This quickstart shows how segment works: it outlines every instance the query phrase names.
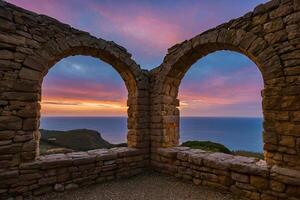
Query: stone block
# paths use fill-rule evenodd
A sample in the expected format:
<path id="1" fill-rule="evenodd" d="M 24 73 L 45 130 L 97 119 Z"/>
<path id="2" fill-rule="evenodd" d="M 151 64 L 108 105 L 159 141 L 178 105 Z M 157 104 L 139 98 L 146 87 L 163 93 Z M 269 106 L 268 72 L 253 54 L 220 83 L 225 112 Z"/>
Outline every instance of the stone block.
<path id="1" fill-rule="evenodd" d="M 24 62 L 23 64 L 27 67 L 34 70 L 41 72 L 44 70 L 44 65 L 46 64 L 42 64 L 46 62 L 40 57 L 39 58 L 27 57 Z"/>
<path id="2" fill-rule="evenodd" d="M 267 190 L 269 187 L 269 180 L 265 178 L 257 176 L 250 176 L 250 184 L 255 187 L 261 190 Z"/>
<path id="3" fill-rule="evenodd" d="M 65 188 L 66 190 L 70 190 L 77 189 L 79 186 L 77 184 L 73 183 L 70 183 L 66 185 Z"/>
<path id="4" fill-rule="evenodd" d="M 42 176 L 43 175 L 39 172 L 35 173 L 24 174 L 20 175 L 19 178 L 21 181 L 36 180 L 40 179 Z"/>
<path id="5" fill-rule="evenodd" d="M 289 197 L 300 198 L 300 189 L 299 191 L 300 187 L 298 186 L 299 187 L 295 186 L 287 186 L 286 193 L 287 193 Z"/>
<path id="6" fill-rule="evenodd" d="M 12 100 L 25 101 L 38 101 L 40 99 L 40 95 L 36 93 L 18 92 L 5 92 L 1 94 L 0 97 L 1 98 L 8 100 Z"/>
<path id="7" fill-rule="evenodd" d="M 293 0 L 294 9 L 295 11 L 299 11 L 300 9 L 300 2 L 297 0 Z"/>
<path id="8" fill-rule="evenodd" d="M 300 19 L 299 16 L 300 18 L 300 13 L 299 11 L 294 13 L 293 13 L 289 15 L 284 18 L 284 22 L 289 25 L 290 24 L 295 24 L 299 23 Z"/>
<path id="9" fill-rule="evenodd" d="M 18 187 L 11 188 L 9 189 L 9 193 L 16 194 L 21 194 L 26 192 L 30 189 L 29 188 L 28 186 L 16 186 Z"/>
<path id="10" fill-rule="evenodd" d="M 285 184 L 282 183 L 274 180 L 271 180 L 270 185 L 270 186 L 273 191 L 280 192 L 284 192 L 285 188 Z"/>
<path id="11" fill-rule="evenodd" d="M 244 183 L 249 183 L 250 180 L 249 175 L 236 173 L 234 172 L 231 173 L 231 178 L 236 181 Z"/>
<path id="12" fill-rule="evenodd" d="M 80 165 L 94 163 L 95 163 L 96 159 L 96 156 L 89 156 L 85 157 L 79 158 L 74 158 L 73 161 L 73 165 L 77 165 L 75 166 Z"/>
<path id="13" fill-rule="evenodd" d="M 10 44 L 17 45 L 21 45 L 21 46 L 25 45 L 25 37 L 20 36 L 13 34 L 8 34 L 0 33 L 0 41 Z"/>
<path id="14" fill-rule="evenodd" d="M 2 180 L 10 178 L 17 178 L 19 174 L 17 170 L 9 170 L 1 172 L 0 173 L 0 179 Z"/>
<path id="15" fill-rule="evenodd" d="M 274 180 L 278 180 L 280 182 L 287 184 L 296 185 L 300 186 L 300 174 L 298 170 L 288 169 L 290 168 L 284 168 L 274 165 L 271 169 L 271 176 Z"/>
<path id="16" fill-rule="evenodd" d="M 273 32 L 283 29 L 284 25 L 284 24 L 281 18 L 278 18 L 273 20 L 269 22 L 268 21 L 265 25 L 264 23 L 264 31 L 267 33 Z"/>
<path id="17" fill-rule="evenodd" d="M 178 151 L 174 150 L 175 149 L 165 148 L 160 148 L 159 150 L 158 148 L 158 153 L 163 156 L 169 158 L 176 158 L 177 154 Z"/>
<path id="18" fill-rule="evenodd" d="M 8 10 L 1 7 L 0 12 L 0 17 L 6 19 L 10 21 L 12 21 L 13 16 L 11 12 L 11 11 Z"/>
<path id="19" fill-rule="evenodd" d="M 21 129 L 22 125 L 22 119 L 18 117 L 14 116 L 0 116 L 0 130 L 17 130 Z"/>
<path id="20" fill-rule="evenodd" d="M 280 145 L 292 148 L 295 147 L 296 143 L 296 138 L 292 136 L 281 136 L 281 138 L 279 142 Z"/>
<path id="21" fill-rule="evenodd" d="M 13 139 L 16 133 L 15 131 L 0 131 L 0 140 L 8 140 Z M 1 116 L 0 118 L 1 120 Z"/>
<path id="22" fill-rule="evenodd" d="M 0 59 L 7 60 L 13 59 L 14 58 L 14 54 L 10 51 L 6 50 L 0 50 Z M 0 28 L 1 30 L 1 26 L 0 24 Z"/>
<path id="23" fill-rule="evenodd" d="M 33 191 L 33 195 L 37 196 L 45 194 L 51 192 L 53 190 L 51 186 L 44 186 L 42 187 L 41 187 Z"/>
<path id="24" fill-rule="evenodd" d="M 285 30 L 281 30 L 273 33 L 266 34 L 265 37 L 266 41 L 270 44 L 274 44 L 280 42 L 286 41 L 288 39 L 288 35 L 286 31 Z"/>
<path id="25" fill-rule="evenodd" d="M 65 188 L 64 189 L 64 185 L 60 184 L 55 184 L 54 186 L 54 190 L 58 192 L 63 192 Z"/>
<path id="26" fill-rule="evenodd" d="M 22 147 L 22 151 L 27 152 L 35 151 L 37 146 L 37 142 L 35 140 L 31 140 L 29 141 L 24 143 Z"/>
<path id="27" fill-rule="evenodd" d="M 18 143 L 14 143 L 12 144 L 0 146 L 0 155 L 10 154 L 14 154 L 20 152 L 21 148 L 21 145 L 23 144 Z"/>
<path id="28" fill-rule="evenodd" d="M 42 77 L 43 77 L 41 72 L 34 70 L 24 67 L 22 67 L 21 71 L 20 69 L 19 77 L 22 79 L 29 80 L 38 81 L 42 79 Z"/>
<path id="29" fill-rule="evenodd" d="M 35 118 L 27 118 L 23 120 L 23 130 L 28 131 L 33 131 L 38 129 L 39 125 L 39 120 Z"/>
<path id="30" fill-rule="evenodd" d="M 56 183 L 57 180 L 56 177 L 46 177 L 48 178 L 43 178 L 39 179 L 38 184 L 41 185 L 49 185 L 55 183 Z"/>
<path id="31" fill-rule="evenodd" d="M 28 134 L 16 135 L 13 140 L 15 141 L 13 142 L 25 142 L 26 141 L 34 139 L 33 138 L 33 134 L 31 133 L 32 134 Z"/>
<path id="32" fill-rule="evenodd" d="M 283 17 L 293 12 L 293 7 L 288 4 L 286 4 L 281 6 L 280 6 L 276 9 L 270 12 L 270 18 L 272 19 L 280 17 Z"/>
<path id="33" fill-rule="evenodd" d="M 42 169 L 46 169 L 57 168 L 71 166 L 72 164 L 72 160 L 67 158 L 65 159 L 49 160 L 42 161 L 41 166 L 42 164 Z"/>
<path id="34" fill-rule="evenodd" d="M 236 181 L 235 186 L 243 190 L 252 191 L 257 191 L 256 187 L 253 186 L 248 183 L 245 183 L 237 182 Z"/>

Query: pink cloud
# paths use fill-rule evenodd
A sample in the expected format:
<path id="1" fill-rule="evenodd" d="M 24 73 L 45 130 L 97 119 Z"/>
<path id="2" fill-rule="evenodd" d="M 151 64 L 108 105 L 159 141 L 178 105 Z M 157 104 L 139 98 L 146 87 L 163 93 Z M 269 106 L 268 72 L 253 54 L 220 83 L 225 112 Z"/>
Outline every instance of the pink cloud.
<path id="1" fill-rule="evenodd" d="M 71 10 L 72 10 L 70 6 L 66 4 L 63 3 L 63 1 L 51 0 L 43 0 L 42 2 L 38 0 L 25 1 L 23 0 L 7 0 L 8 2 L 19 6 L 26 9 L 30 10 L 39 14 L 42 14 L 50 16 L 55 18 L 65 23 L 71 23 L 79 19 L 79 16 L 72 13 Z"/>
<path id="2" fill-rule="evenodd" d="M 39 0 L 26 1 L 20 0 L 8 0 L 9 2 L 38 13 L 45 14 L 83 30 L 88 31 L 107 40 L 114 40 L 128 48 L 130 52 L 134 53 L 134 57 L 137 58 L 140 63 L 147 62 L 154 59 L 162 59 L 168 48 L 183 40 L 188 39 L 206 29 L 219 23 L 221 18 L 217 18 L 223 11 L 212 3 L 190 3 L 182 2 L 172 5 L 172 9 L 166 9 L 165 5 L 160 7 L 160 4 L 153 5 L 148 2 L 118 2 L 117 4 L 109 2 L 89 1 L 83 2 L 74 0 L 71 4 L 71 1 L 43 0 L 42 4 Z M 200 16 L 199 13 L 205 13 Z M 160 61 L 156 61 L 158 65 Z"/>
<path id="3" fill-rule="evenodd" d="M 97 85 L 98 86 L 90 87 L 79 88 L 72 86 L 68 85 L 62 86 L 57 87 L 57 85 L 55 86 L 46 86 L 48 87 L 43 89 L 43 100 L 51 99 L 56 98 L 65 98 L 77 100 L 97 100 L 103 99 L 101 100 L 122 101 L 126 101 L 128 95 L 124 95 L 120 89 Z"/>
<path id="4" fill-rule="evenodd" d="M 186 77 L 187 81 L 183 80 L 180 88 L 179 97 L 184 98 L 188 96 L 192 96 L 196 93 L 203 95 L 222 98 L 228 98 L 232 99 L 233 96 L 241 99 L 242 98 L 246 100 L 251 99 L 255 100 L 261 98 L 260 92 L 263 87 L 263 82 L 261 77 L 261 81 L 257 81 L 257 77 L 256 77 L 258 73 L 253 73 L 253 66 L 248 66 L 246 67 L 242 67 L 237 70 L 233 71 L 226 75 L 222 74 L 212 73 L 207 76 L 203 77 L 199 82 L 192 80 L 192 81 L 187 78 Z"/>
<path id="5" fill-rule="evenodd" d="M 193 81 L 183 82 L 180 88 L 179 97 L 181 104 L 180 108 L 183 115 L 194 116 L 192 115 L 213 116 L 261 116 L 261 90 L 264 84 L 253 77 L 248 73 L 253 73 L 253 69 L 249 67 L 244 67 L 238 70 L 230 72 L 230 75 L 214 74 L 206 77 L 202 77 L 203 79 L 197 83 L 197 81 Z"/>
<path id="6" fill-rule="evenodd" d="M 157 11 L 147 8 L 139 8 L 134 6 L 124 9 L 128 11 L 117 10 L 116 12 L 110 8 L 100 5 L 91 5 L 94 12 L 98 13 L 106 19 L 106 23 L 110 24 L 110 29 L 102 29 L 103 31 L 107 31 L 106 34 L 113 33 L 111 34 L 117 33 L 126 40 L 126 43 L 130 43 L 131 48 L 139 48 L 145 53 L 149 55 L 154 54 L 159 54 L 164 52 L 166 48 L 171 46 L 182 39 L 184 34 L 182 28 L 179 24 L 174 23 L 170 23 L 170 21 L 163 18 Z M 101 27 L 101 22 L 95 21 L 95 25 Z M 137 12 L 140 9 L 142 11 Z"/>

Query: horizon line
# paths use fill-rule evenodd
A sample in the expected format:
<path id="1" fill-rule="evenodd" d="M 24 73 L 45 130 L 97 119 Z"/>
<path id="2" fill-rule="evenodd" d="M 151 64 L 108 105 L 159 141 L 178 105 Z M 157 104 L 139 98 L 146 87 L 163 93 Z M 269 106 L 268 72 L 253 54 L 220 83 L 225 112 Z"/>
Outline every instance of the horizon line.
<path id="1" fill-rule="evenodd" d="M 227 118 L 263 118 L 263 116 L 220 116 L 222 115 L 214 116 L 191 116 L 186 115 L 182 116 L 179 117 L 189 117 L 191 118 L 194 117 L 199 117 L 214 118 L 218 117 Z M 121 117 L 128 118 L 128 116 L 101 116 L 102 115 L 98 116 L 76 116 L 78 115 L 74 116 L 67 116 L 63 115 L 59 116 L 60 115 L 56 116 L 41 116 L 41 118 L 46 117 L 50 117 L 48 118 L 55 117 L 68 117 L 72 118 L 72 117 L 76 118 L 81 117 L 81 118 L 88 117 L 86 118 L 90 117 L 89 118 L 93 117 L 97 118 L 95 117 Z"/>

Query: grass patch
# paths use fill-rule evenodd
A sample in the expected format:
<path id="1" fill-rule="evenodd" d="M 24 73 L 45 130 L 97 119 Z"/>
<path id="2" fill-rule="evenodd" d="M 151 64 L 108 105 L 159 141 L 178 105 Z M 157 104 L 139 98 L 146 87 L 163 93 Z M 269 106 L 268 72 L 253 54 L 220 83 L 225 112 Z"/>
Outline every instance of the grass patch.
<path id="1" fill-rule="evenodd" d="M 50 152 L 54 150 L 64 149 L 70 151 L 70 150 L 77 151 L 86 151 L 96 149 L 105 148 L 122 147 L 126 147 L 127 145 L 126 143 L 116 144 L 112 144 L 102 138 L 100 133 L 96 131 L 87 129 L 77 129 L 73 130 L 65 131 L 50 130 L 40 129 L 41 136 L 40 145 L 40 155 L 45 154 Z"/>
<path id="2" fill-rule="evenodd" d="M 236 151 L 232 151 L 232 154 L 242 156 L 249 157 L 253 157 L 258 158 L 263 160 L 264 158 L 264 157 L 263 153 L 255 152 L 248 151 L 242 150 L 238 150 Z"/>
<path id="3" fill-rule="evenodd" d="M 223 145 L 219 143 L 215 143 L 210 141 L 189 141 L 182 143 L 181 147 L 182 146 L 189 147 L 193 149 L 201 149 L 207 151 L 218 152 L 227 153 L 231 154 L 231 152 L 228 148 Z"/>
<path id="4" fill-rule="evenodd" d="M 215 152 L 220 152 L 235 155 L 243 156 L 248 157 L 252 157 L 260 159 L 264 159 L 264 157 L 263 153 L 247 151 L 243 150 L 232 151 L 224 145 L 222 144 L 209 141 L 187 141 L 183 143 L 182 142 L 181 146 L 189 147 L 192 149 L 201 149 L 206 151 Z"/>

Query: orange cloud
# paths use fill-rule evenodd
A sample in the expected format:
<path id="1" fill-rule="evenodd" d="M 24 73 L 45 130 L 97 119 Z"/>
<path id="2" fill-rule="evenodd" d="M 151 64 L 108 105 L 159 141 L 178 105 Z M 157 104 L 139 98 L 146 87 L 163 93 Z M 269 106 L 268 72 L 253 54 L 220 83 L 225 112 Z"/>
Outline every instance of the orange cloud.
<path id="1" fill-rule="evenodd" d="M 110 101 L 85 100 L 80 100 L 64 98 L 59 99 L 46 99 L 42 101 L 42 109 L 41 111 L 43 116 L 125 116 L 128 114 L 126 113 L 127 109 L 126 102 Z"/>

